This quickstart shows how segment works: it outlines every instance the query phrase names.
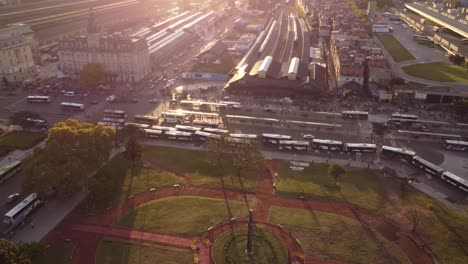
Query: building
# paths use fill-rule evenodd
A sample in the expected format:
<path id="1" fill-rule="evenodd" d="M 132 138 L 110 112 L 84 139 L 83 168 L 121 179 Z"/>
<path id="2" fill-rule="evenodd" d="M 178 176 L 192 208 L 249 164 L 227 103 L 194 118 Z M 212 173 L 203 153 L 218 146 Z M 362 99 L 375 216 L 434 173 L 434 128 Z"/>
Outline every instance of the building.
<path id="1" fill-rule="evenodd" d="M 204 47 L 196 57 L 197 57 L 199 62 L 201 63 L 210 64 L 220 64 L 224 57 L 227 53 L 227 46 L 220 40 L 213 40 Z"/>
<path id="2" fill-rule="evenodd" d="M 150 72 L 150 57 L 147 43 L 145 38 L 131 37 L 119 34 L 107 35 L 102 34 L 96 23 L 93 12 L 91 12 L 87 30 L 88 35 L 63 39 L 59 41 L 59 68 L 66 74 L 74 78 L 78 78 L 81 71 L 86 64 L 100 64 L 104 68 L 106 80 L 110 82 L 138 82 L 144 79 Z"/>
<path id="3" fill-rule="evenodd" d="M 0 30 L 0 75 L 2 79 L 5 79 L 10 82 L 23 81 L 32 78 L 36 74 L 34 58 L 35 43 L 34 38 L 34 33 L 28 25 L 22 24 L 13 24 L 8 27 Z"/>

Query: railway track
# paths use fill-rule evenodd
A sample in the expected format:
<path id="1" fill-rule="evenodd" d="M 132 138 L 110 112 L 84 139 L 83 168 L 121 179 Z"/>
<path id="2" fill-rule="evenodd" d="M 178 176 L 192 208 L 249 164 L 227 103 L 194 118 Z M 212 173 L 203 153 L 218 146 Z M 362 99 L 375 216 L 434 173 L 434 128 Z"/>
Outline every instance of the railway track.
<path id="1" fill-rule="evenodd" d="M 280 24 L 277 41 L 273 51 L 273 58 L 277 61 L 282 61 L 282 58 L 286 48 L 287 37 L 288 29 L 288 22 L 282 10 L 279 22 Z"/>

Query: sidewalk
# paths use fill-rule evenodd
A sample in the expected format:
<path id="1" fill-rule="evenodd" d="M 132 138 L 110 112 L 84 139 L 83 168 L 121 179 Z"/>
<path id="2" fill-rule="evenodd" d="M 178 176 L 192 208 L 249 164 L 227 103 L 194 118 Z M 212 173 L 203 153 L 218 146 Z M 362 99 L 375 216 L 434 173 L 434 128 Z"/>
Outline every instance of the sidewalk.
<path id="1" fill-rule="evenodd" d="M 16 233 L 12 240 L 15 242 L 28 242 L 39 241 L 43 238 L 57 225 L 61 222 L 63 218 L 73 210 L 87 195 L 90 191 L 84 189 L 69 200 L 65 201 L 53 200 L 49 201 L 42 207 L 37 210 L 37 212 L 32 215 L 32 225 L 26 225 L 21 229 L 14 230 Z M 113 149 L 109 159 L 109 160 L 122 151 L 122 148 Z M 90 176 L 94 175 L 94 171 Z"/>

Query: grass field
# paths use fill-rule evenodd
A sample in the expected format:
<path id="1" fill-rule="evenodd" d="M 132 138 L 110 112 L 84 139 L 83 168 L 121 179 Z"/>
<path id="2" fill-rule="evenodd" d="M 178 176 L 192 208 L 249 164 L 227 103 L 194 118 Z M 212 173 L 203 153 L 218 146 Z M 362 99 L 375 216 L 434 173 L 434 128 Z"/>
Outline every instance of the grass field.
<path id="1" fill-rule="evenodd" d="M 96 259 L 96 263 L 105 264 L 107 263 L 112 264 L 147 264 L 160 263 L 169 264 L 192 263 L 192 254 L 190 250 L 186 249 L 182 249 L 151 244 L 139 243 L 120 240 L 104 239 L 100 244 L 97 250 Z"/>
<path id="2" fill-rule="evenodd" d="M 442 82 L 468 82 L 468 72 L 463 67 L 451 64 L 440 62 L 430 63 L 416 64 L 403 67 L 402 69 L 406 74 L 420 78 L 430 80 Z"/>
<path id="3" fill-rule="evenodd" d="M 241 264 L 248 264 L 252 263 L 259 264 L 280 264 L 287 263 L 288 256 L 287 251 L 282 241 L 274 235 L 268 232 L 258 228 L 254 228 L 253 245 L 253 254 L 250 258 L 245 254 L 247 239 L 247 228 L 238 228 L 224 234 L 215 241 L 213 245 L 212 255 L 215 264 L 228 264 L 232 263 Z"/>
<path id="4" fill-rule="evenodd" d="M 95 205 L 94 211 L 98 212 L 114 204 L 127 198 L 128 196 L 147 191 L 151 188 L 155 188 L 165 186 L 171 186 L 174 184 L 182 184 L 183 180 L 168 172 L 160 170 L 155 168 L 140 166 L 133 180 L 131 190 L 128 189 L 131 177 L 131 163 L 121 154 L 119 154 L 102 168 L 98 172 L 94 177 L 104 177 L 111 175 L 113 182 L 115 183 L 116 189 L 111 195 L 106 197 L 106 199 Z"/>
<path id="5" fill-rule="evenodd" d="M 228 158 L 225 158 L 222 170 L 210 162 L 210 153 L 205 151 L 198 151 L 182 149 L 157 147 L 149 147 L 144 150 L 144 157 L 149 160 L 153 160 L 158 163 L 190 177 L 195 185 L 201 185 L 217 187 L 221 187 L 220 175 L 222 174 L 226 188 L 241 189 L 241 187 L 235 175 L 232 159 Z M 242 176 L 245 189 L 254 189 L 258 172 L 259 171 L 245 171 Z"/>
<path id="6" fill-rule="evenodd" d="M 118 225 L 129 228 L 142 229 L 171 234 L 175 234 L 187 236 L 196 236 L 206 232 L 207 228 L 220 223 L 230 218 L 227 211 L 224 200 L 196 197 L 177 197 L 175 198 L 168 198 L 155 201 L 141 206 L 133 210 L 128 212 L 118 221 Z M 229 205 L 232 213 L 232 217 L 244 217 L 248 214 L 245 203 L 235 201 L 229 201 Z"/>
<path id="7" fill-rule="evenodd" d="M 323 199 L 328 200 L 343 201 L 345 200 L 351 203 L 370 210 L 385 210 L 386 202 L 383 195 L 384 189 L 376 172 L 362 169 L 347 169 L 347 173 L 341 177 L 339 190 L 332 188 L 333 184 L 333 180 L 329 177 L 327 172 L 328 164 L 312 164 L 303 171 L 299 172 L 290 170 L 288 161 L 280 161 L 278 168 L 278 175 L 280 180 L 277 184 L 277 189 L 279 194 L 297 197 L 300 195 L 302 189 L 306 197 Z"/>
<path id="8" fill-rule="evenodd" d="M 73 251 L 73 244 L 64 242 L 61 242 L 54 244 L 47 248 L 45 254 L 45 259 L 44 264 L 70 264 L 71 262 L 71 258 Z"/>
<path id="9" fill-rule="evenodd" d="M 432 253 L 436 256 L 440 263 L 468 263 L 468 238 L 468 216 L 448 208 L 424 194 L 416 190 L 412 190 L 404 197 L 403 204 L 411 206 L 417 205 L 421 208 L 426 209 L 429 213 L 425 215 L 423 221 L 417 229 L 417 232 L 424 240 L 428 245 Z"/>
<path id="10" fill-rule="evenodd" d="M 415 59 L 413 55 L 392 35 L 390 34 L 378 34 L 377 36 L 379 40 L 392 57 L 393 58 L 395 62 L 400 62 Z"/>
<path id="11" fill-rule="evenodd" d="M 272 207 L 269 217 L 271 222 L 285 226 L 300 242 L 305 252 L 306 256 L 313 256 L 321 258 L 347 262 L 352 263 L 381 263 L 376 260 L 388 259 L 382 254 L 381 247 L 384 247 L 394 260 L 392 263 L 411 263 L 405 254 L 400 249 L 400 248 L 381 237 L 377 236 L 377 241 L 371 239 L 359 222 L 337 215 L 327 213 L 313 212 L 305 210 L 276 207 Z"/>
<path id="12" fill-rule="evenodd" d="M 17 149 L 28 149 L 38 143 L 46 137 L 46 135 L 42 133 L 37 133 L 17 132 L 13 132 L 5 136 L 0 138 L 0 146 L 12 148 Z"/>

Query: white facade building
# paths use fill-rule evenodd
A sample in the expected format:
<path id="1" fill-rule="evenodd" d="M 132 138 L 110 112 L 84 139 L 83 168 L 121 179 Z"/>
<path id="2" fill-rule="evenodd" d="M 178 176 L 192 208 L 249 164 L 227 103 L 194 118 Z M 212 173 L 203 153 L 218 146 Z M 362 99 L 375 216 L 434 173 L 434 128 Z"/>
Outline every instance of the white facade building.
<path id="1" fill-rule="evenodd" d="M 5 79 L 10 82 L 22 81 L 32 77 L 36 74 L 34 59 L 34 53 L 35 47 L 34 34 L 30 27 L 24 24 L 13 24 L 8 27 L 0 30 L 0 75 L 1 79 Z"/>
<path id="2" fill-rule="evenodd" d="M 86 64 L 100 64 L 103 68 L 107 82 L 138 82 L 144 79 L 150 72 L 150 57 L 146 40 L 145 38 L 135 38 L 116 34 L 108 36 L 102 35 L 95 22 L 94 16 L 92 12 L 87 30 L 89 35 L 65 39 L 59 41 L 59 69 L 73 78 L 78 78 L 81 71 Z"/>

